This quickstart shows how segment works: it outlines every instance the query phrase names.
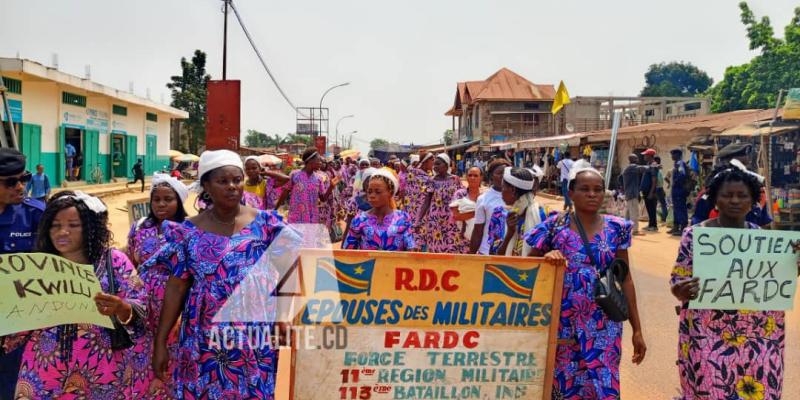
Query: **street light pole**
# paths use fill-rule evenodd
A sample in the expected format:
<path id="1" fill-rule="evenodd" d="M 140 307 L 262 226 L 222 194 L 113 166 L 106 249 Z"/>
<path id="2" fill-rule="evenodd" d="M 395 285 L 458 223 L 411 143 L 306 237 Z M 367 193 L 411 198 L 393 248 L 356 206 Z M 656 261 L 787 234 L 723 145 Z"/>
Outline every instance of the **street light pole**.
<path id="1" fill-rule="evenodd" d="M 338 146 L 338 136 L 339 138 L 338 129 L 339 125 L 342 120 L 348 118 L 352 118 L 355 116 L 351 114 L 352 115 L 347 115 L 342 117 L 337 121 L 335 129 L 336 134 L 335 139 L 335 146 Z"/>
<path id="2" fill-rule="evenodd" d="M 229 4 L 231 0 L 224 0 L 224 22 L 223 45 L 223 56 L 222 75 L 223 81 L 226 80 L 227 64 L 227 42 L 228 20 L 228 10 Z"/>
<path id="3" fill-rule="evenodd" d="M 323 94 L 320 99 L 319 105 L 320 119 L 320 130 L 321 132 L 322 112 L 322 107 L 323 101 L 326 95 L 331 91 L 336 88 L 346 86 L 350 84 L 350 82 L 346 82 L 341 84 L 335 85 L 327 89 Z M 312 114 L 312 128 L 313 126 L 313 112 Z"/>
<path id="4" fill-rule="evenodd" d="M 358 131 L 353 131 L 349 133 L 349 138 L 347 147 L 350 149 L 352 148 L 352 136 L 356 134 L 357 134 Z"/>

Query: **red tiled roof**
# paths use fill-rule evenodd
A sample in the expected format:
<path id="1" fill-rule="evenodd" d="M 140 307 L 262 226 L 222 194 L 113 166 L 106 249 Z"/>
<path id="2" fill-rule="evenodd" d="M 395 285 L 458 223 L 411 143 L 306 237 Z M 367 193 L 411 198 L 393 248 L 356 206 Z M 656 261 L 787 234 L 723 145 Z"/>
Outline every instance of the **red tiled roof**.
<path id="1" fill-rule="evenodd" d="M 481 81 L 457 82 L 457 91 L 453 108 L 445 115 L 453 115 L 452 113 L 460 110 L 465 106 L 477 101 L 544 101 L 553 100 L 555 96 L 555 87 L 551 85 L 537 85 L 516 73 L 504 67 L 486 79 Z"/>

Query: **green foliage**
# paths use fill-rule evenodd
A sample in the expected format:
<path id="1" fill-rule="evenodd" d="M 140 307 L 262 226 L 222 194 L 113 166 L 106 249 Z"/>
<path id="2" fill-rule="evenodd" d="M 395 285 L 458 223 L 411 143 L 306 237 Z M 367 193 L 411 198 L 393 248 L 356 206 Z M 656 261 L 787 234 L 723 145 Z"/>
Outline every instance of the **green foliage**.
<path id="1" fill-rule="evenodd" d="M 390 143 L 388 141 L 380 138 L 375 138 L 377 139 L 373 139 L 370 143 L 370 146 L 371 150 L 375 150 L 386 146 Z"/>
<path id="2" fill-rule="evenodd" d="M 641 96 L 650 97 L 691 97 L 705 92 L 711 85 L 714 81 L 706 73 L 690 63 L 678 62 L 662 63 L 658 64 L 652 64 L 645 74 L 645 78 L 646 84 L 641 93 Z"/>
<path id="3" fill-rule="evenodd" d="M 207 85 L 211 77 L 206 72 L 206 53 L 196 49 L 190 63 L 185 57 L 181 58 L 181 76 L 172 76 L 166 86 L 171 90 L 172 99 L 171 106 L 188 112 L 189 116 L 185 124 L 187 133 L 186 141 L 184 146 L 183 140 L 175 146 L 181 149 L 188 149 L 192 154 L 197 154 L 200 147 L 205 144 L 206 95 Z"/>
<path id="4" fill-rule="evenodd" d="M 245 146 L 249 147 L 253 147 L 262 148 L 270 147 L 270 143 L 272 138 L 268 135 L 255 130 L 251 129 L 247 131 L 247 134 L 244 139 Z"/>
<path id="5" fill-rule="evenodd" d="M 723 79 L 708 92 L 712 101 L 711 108 L 713 112 L 724 112 L 743 109 L 766 108 L 774 107 L 779 90 L 800 87 L 800 7 L 795 8 L 793 18 L 784 30 L 784 39 L 775 38 L 769 18 L 765 17 L 758 21 L 746 3 L 742 1 L 739 5 L 741 12 L 741 20 L 746 26 L 751 50 L 760 50 L 762 53 L 753 58 L 749 63 L 737 66 L 731 66 L 727 68 Z"/>
<path id="6" fill-rule="evenodd" d="M 453 139 L 454 131 L 451 129 L 449 129 L 444 132 L 443 137 L 444 145 L 449 146 L 453 144 Z"/>

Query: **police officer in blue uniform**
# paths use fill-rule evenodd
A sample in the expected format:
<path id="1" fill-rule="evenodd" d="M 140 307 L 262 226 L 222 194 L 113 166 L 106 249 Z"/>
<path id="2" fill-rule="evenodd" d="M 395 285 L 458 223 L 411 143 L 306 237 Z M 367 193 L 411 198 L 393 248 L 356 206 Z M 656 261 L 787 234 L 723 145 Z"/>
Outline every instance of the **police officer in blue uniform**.
<path id="1" fill-rule="evenodd" d="M 753 150 L 752 145 L 745 143 L 732 143 L 720 150 L 717 157 L 720 164 L 712 173 L 711 177 L 723 169 L 732 167 L 730 163 L 733 159 L 738 159 L 744 166 L 749 166 L 751 162 L 751 158 Z M 769 207 L 761 203 L 764 196 L 764 189 L 762 184 L 762 199 L 758 200 L 746 217 L 746 221 L 753 223 L 763 228 L 767 228 L 773 220 L 769 213 Z M 691 223 L 695 225 L 708 219 L 712 209 L 704 189 L 696 201 L 694 213 L 692 217 Z M 710 178 L 705 181 L 710 181 Z"/>
<path id="2" fill-rule="evenodd" d="M 17 150 L 8 148 L 0 148 L 0 254 L 24 252 L 32 252 L 36 246 L 38 225 L 45 206 L 43 202 L 25 197 L 25 186 L 32 176 L 30 172 L 25 171 L 26 157 Z M 9 400 L 13 399 L 23 347 L 8 354 L 4 353 L 0 346 L 0 400 Z"/>

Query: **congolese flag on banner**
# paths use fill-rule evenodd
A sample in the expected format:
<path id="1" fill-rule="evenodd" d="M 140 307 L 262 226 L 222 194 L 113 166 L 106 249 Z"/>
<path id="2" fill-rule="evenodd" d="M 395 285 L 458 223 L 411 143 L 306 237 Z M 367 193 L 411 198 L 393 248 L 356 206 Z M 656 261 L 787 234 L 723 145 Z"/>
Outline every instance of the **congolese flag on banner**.
<path id="1" fill-rule="evenodd" d="M 532 296 L 533 289 L 538 271 L 538 267 L 530 269 L 520 269 L 509 266 L 494 264 L 487 264 L 484 269 L 482 293 L 494 293 L 503 294 L 515 298 L 530 299 Z"/>
<path id="2" fill-rule="evenodd" d="M 370 293 L 371 279 L 375 264 L 375 259 L 353 264 L 344 263 L 328 257 L 318 259 L 316 272 L 315 287 L 315 292 L 326 291 L 336 291 L 349 294 Z"/>

